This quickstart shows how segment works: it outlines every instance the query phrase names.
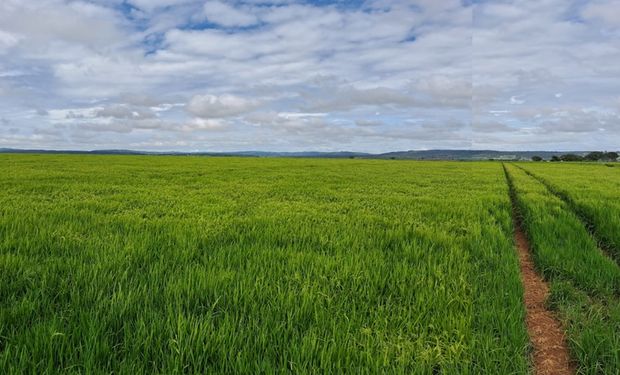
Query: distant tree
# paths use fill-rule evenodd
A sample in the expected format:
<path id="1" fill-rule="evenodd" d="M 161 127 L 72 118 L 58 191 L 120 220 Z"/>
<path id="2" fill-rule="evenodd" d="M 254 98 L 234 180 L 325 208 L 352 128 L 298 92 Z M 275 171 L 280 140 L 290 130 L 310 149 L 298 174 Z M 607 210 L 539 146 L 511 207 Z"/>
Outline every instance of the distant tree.
<path id="1" fill-rule="evenodd" d="M 587 154 L 584 158 L 585 160 L 590 161 L 598 161 L 604 158 L 605 153 L 596 151 L 597 152 L 591 152 Z"/>
<path id="2" fill-rule="evenodd" d="M 543 160 L 543 158 L 539 156 L 535 155 L 536 156 L 532 156 L 531 160 L 535 162 L 539 162 Z"/>
<path id="3" fill-rule="evenodd" d="M 587 154 L 584 158 L 584 160 L 591 161 L 616 161 L 618 158 L 618 153 L 614 152 L 603 152 L 597 151 L 595 152 L 591 152 Z"/>
<path id="4" fill-rule="evenodd" d="M 551 157 L 551 161 L 554 162 L 559 162 L 561 160 L 558 156 L 554 155 Z"/>
<path id="5" fill-rule="evenodd" d="M 561 160 L 564 161 L 568 162 L 583 161 L 584 159 L 583 157 L 575 154 L 566 154 L 561 156 Z"/>

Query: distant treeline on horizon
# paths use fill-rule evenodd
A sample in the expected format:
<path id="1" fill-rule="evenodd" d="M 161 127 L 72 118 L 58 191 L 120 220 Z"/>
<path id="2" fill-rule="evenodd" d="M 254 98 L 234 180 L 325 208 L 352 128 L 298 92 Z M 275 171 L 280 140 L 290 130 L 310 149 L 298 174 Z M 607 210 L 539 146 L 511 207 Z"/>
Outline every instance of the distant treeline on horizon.
<path id="1" fill-rule="evenodd" d="M 585 155 L 580 155 L 571 153 L 560 155 L 561 156 L 553 155 L 549 160 L 553 162 L 565 161 L 569 162 L 582 161 L 594 161 L 613 162 L 618 160 L 619 154 L 616 152 L 608 152 L 594 151 L 596 152 L 591 152 Z M 540 156 L 535 155 L 532 158 L 533 161 L 540 161 L 545 160 Z"/>

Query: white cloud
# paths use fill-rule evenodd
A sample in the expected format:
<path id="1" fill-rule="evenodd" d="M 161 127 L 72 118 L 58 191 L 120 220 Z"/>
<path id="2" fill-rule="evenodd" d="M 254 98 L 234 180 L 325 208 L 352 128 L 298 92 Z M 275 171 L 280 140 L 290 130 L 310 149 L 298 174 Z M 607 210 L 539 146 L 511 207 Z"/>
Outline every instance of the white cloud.
<path id="1" fill-rule="evenodd" d="M 555 148 L 556 142 L 567 148 L 608 148 L 619 143 L 617 89 L 620 85 L 620 51 L 618 47 L 618 0 L 567 0 L 479 2 L 464 7 L 461 0 L 367 0 L 359 4 L 336 4 L 321 6 L 299 1 L 109 0 L 0 0 L 0 117 L 11 124 L 0 127 L 3 144 L 57 148 L 179 147 L 217 150 L 246 149 L 351 149 L 367 151 L 440 147 Z"/>
<path id="2" fill-rule="evenodd" d="M 142 108 L 138 107 L 133 107 L 125 105 L 112 105 L 97 111 L 95 114 L 96 117 L 110 117 L 118 119 L 150 119 L 156 117 L 154 113 L 149 109 Z"/>
<path id="3" fill-rule="evenodd" d="M 329 87 L 329 86 L 311 93 L 303 94 L 307 105 L 303 106 L 308 110 L 321 112 L 330 111 L 344 111 L 363 106 L 377 107 L 378 106 L 389 106 L 407 108 L 412 108 L 416 105 L 416 101 L 412 96 L 397 90 L 384 87 L 376 87 L 365 89 L 360 89 L 352 86 L 336 87 Z"/>
<path id="4" fill-rule="evenodd" d="M 505 148 L 589 149 L 617 147 L 620 138 L 613 124 L 617 124 L 618 110 L 609 106 L 609 99 L 620 83 L 620 71 L 615 61 L 620 60 L 620 51 L 617 47 L 612 33 L 604 29 L 610 27 L 617 12 L 617 0 L 584 2 L 576 1 L 546 0 L 537 2 L 523 1 L 490 2 L 475 5 L 473 39 L 473 65 L 474 98 L 472 111 L 475 124 L 498 123 L 509 127 L 496 127 L 497 131 L 480 131 L 479 127 L 474 126 L 472 134 L 476 146 L 483 147 L 494 144 L 506 144 Z M 593 112 L 583 112 L 589 108 L 596 108 Z M 601 14 L 611 12 L 607 19 Z M 583 17 L 589 22 L 585 23 L 579 17 Z M 602 127 L 599 120 L 605 122 Z"/>
<path id="5" fill-rule="evenodd" d="M 79 108 L 57 109 L 52 109 L 47 111 L 48 116 L 52 123 L 62 124 L 68 122 L 65 120 L 71 120 L 85 118 L 91 119 L 97 117 L 97 113 L 103 110 L 103 107 L 88 107 L 86 108 Z"/>
<path id="6" fill-rule="evenodd" d="M 238 9 L 221 1 L 215 0 L 208 0 L 204 5 L 203 10 L 204 14 L 210 22 L 229 27 L 242 26 L 250 26 L 256 24 L 258 20 L 257 17 L 250 12 Z"/>
<path id="7" fill-rule="evenodd" d="M 460 107 L 470 107 L 473 93 L 472 83 L 471 79 L 460 77 L 453 78 L 439 75 L 441 76 L 422 77 L 418 82 L 414 89 L 423 94 L 430 96 L 437 104 Z"/>
<path id="8" fill-rule="evenodd" d="M 222 130 L 227 126 L 226 122 L 220 119 L 209 119 L 197 118 L 192 120 L 188 123 L 179 127 L 180 131 L 187 132 L 193 132 L 197 130 L 205 130 L 209 131 L 216 130 Z"/>
<path id="9" fill-rule="evenodd" d="M 32 2 L 13 0 L 3 0 L 0 4 L 0 24 L 4 30 L 0 35 L 8 33 L 20 35 L 24 46 L 23 53 L 30 55 L 38 55 L 46 53 L 50 42 L 74 43 L 79 45 L 97 48 L 122 43 L 124 39 L 122 22 L 114 16 L 114 11 L 98 5 L 79 1 L 68 3 L 57 0 L 43 0 Z"/>
<path id="10" fill-rule="evenodd" d="M 258 106 L 258 102 L 255 100 L 248 99 L 233 95 L 227 94 L 217 96 L 215 95 L 196 95 L 190 100 L 187 106 L 187 111 L 196 116 L 206 119 L 224 118 L 225 117 L 237 116 L 254 110 Z"/>
<path id="11" fill-rule="evenodd" d="M 620 27 L 620 0 L 613 0 L 611 1 L 592 1 L 585 6 L 582 12 L 583 17 L 589 20 L 596 21 L 602 21 L 606 26 L 613 27 Z"/>
<path id="12" fill-rule="evenodd" d="M 0 29 L 0 53 L 6 52 L 8 49 L 18 44 L 19 40 L 20 40 L 19 36 L 7 32 Z"/>

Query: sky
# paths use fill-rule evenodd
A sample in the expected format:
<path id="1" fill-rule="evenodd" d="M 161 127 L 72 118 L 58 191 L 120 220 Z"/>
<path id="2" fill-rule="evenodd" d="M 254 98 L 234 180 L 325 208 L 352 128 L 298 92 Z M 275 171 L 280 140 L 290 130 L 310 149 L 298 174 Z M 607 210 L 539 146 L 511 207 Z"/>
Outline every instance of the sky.
<path id="1" fill-rule="evenodd" d="M 620 0 L 200 0 L 0 0 L 0 148 L 179 150 L 184 151 L 337 151 L 384 152 L 398 150 L 451 149 L 542 150 L 620 150 Z"/>

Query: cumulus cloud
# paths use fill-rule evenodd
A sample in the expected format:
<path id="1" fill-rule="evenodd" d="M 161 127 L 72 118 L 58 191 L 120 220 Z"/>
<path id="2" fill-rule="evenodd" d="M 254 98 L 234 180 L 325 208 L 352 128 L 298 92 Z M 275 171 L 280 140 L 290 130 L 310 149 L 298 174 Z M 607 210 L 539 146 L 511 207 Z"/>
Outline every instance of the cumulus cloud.
<path id="1" fill-rule="evenodd" d="M 95 113 L 95 117 L 110 117 L 118 119 L 147 119 L 154 118 L 155 114 L 150 110 L 142 108 L 133 108 L 129 106 L 125 105 L 112 105 L 99 110 Z"/>
<path id="2" fill-rule="evenodd" d="M 342 111 L 361 106 L 390 106 L 407 108 L 416 106 L 416 101 L 413 96 L 407 94 L 399 90 L 392 89 L 385 87 L 376 87 L 365 89 L 360 89 L 353 86 L 344 86 L 340 87 L 333 87 L 321 88 L 317 92 L 303 93 L 302 96 L 306 102 L 305 108 L 308 110 L 321 112 L 328 111 Z"/>
<path id="3" fill-rule="evenodd" d="M 0 41 L 8 41 L 13 44 L 24 43 L 24 53 L 30 55 L 45 56 L 53 45 L 61 43 L 96 47 L 109 46 L 119 43 L 123 43 L 123 22 L 114 16 L 114 11 L 106 7 L 91 3 L 78 1 L 69 3 L 57 0 L 43 0 L 35 2 L 27 2 L 16 0 L 3 0 L 0 4 L 0 24 L 3 30 L 0 34 Z"/>
<path id="4" fill-rule="evenodd" d="M 222 95 L 196 95 L 190 100 L 187 106 L 187 111 L 196 116 L 207 119 L 210 118 L 221 118 L 235 116 L 243 114 L 253 110 L 258 106 L 258 101 L 228 94 Z"/>
<path id="5" fill-rule="evenodd" d="M 445 147 L 523 148 L 611 148 L 619 143 L 618 127 L 620 72 L 618 43 L 618 0 L 473 1 L 449 0 L 366 0 L 358 2 L 183 0 L 2 0 L 0 8 L 0 117 L 12 125 L 0 128 L 0 145 L 60 148 L 170 148 L 222 150 L 258 149 L 275 150 L 323 149 L 351 149 L 365 151 Z"/>
<path id="6" fill-rule="evenodd" d="M 620 71 L 614 61 L 620 58 L 620 50 L 614 46 L 613 38 L 608 29 L 613 25 L 617 0 L 588 2 L 551 0 L 543 2 L 523 1 L 490 2 L 475 5 L 473 37 L 473 116 L 472 137 L 476 146 L 487 147 L 495 143 L 507 143 L 506 148 L 563 149 L 613 148 L 620 142 L 616 129 L 618 110 L 609 105 L 609 99 L 620 82 Z"/>

